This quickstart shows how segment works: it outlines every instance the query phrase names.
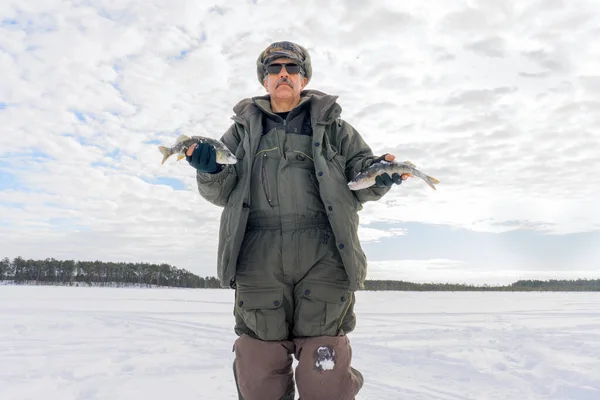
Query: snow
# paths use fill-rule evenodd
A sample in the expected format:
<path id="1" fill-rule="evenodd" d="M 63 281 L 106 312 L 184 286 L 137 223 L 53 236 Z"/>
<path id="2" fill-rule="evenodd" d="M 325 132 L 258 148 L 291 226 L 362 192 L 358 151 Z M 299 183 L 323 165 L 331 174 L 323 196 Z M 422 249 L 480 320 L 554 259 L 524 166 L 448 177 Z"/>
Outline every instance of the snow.
<path id="1" fill-rule="evenodd" d="M 333 370 L 335 366 L 335 351 L 331 348 L 327 346 L 322 346 L 317 349 L 317 359 L 315 363 L 315 367 L 319 370 L 325 371 L 329 370 Z"/>
<path id="2" fill-rule="evenodd" d="M 232 373 L 233 314 L 233 290 L 207 290 L 9 286 L 0 286 L 0 400 L 158 400 L 237 399 Z M 364 374 L 365 384 L 356 400 L 559 399 L 600 400 L 600 293 L 358 292 L 356 310 L 359 325 L 349 336 L 353 347 L 354 366 Z"/>

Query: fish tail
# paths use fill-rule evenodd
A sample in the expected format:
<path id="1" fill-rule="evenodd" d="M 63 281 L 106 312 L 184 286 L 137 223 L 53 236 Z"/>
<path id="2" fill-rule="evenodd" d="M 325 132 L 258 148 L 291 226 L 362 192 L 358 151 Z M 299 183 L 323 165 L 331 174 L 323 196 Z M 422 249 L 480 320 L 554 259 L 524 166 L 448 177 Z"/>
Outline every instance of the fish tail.
<path id="1" fill-rule="evenodd" d="M 161 165 L 173 154 L 170 149 L 165 146 L 158 146 L 159 151 L 160 151 L 163 156 L 163 161 L 162 159 Z"/>
<path id="2" fill-rule="evenodd" d="M 424 174 L 423 180 L 433 189 L 436 190 L 436 187 L 433 185 L 435 184 L 439 184 L 440 182 L 436 179 L 430 176 Z"/>

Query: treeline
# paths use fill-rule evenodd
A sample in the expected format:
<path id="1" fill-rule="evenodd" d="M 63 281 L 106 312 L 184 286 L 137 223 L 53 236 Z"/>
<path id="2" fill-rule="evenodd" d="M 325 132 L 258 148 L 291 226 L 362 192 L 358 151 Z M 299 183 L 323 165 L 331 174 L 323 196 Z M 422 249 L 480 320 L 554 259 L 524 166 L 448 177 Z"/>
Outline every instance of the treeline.
<path id="1" fill-rule="evenodd" d="M 195 288 L 221 288 L 217 277 L 201 277 L 186 270 L 165 264 L 62 260 L 50 258 L 43 260 L 26 260 L 18 256 L 12 260 L 5 258 L 0 261 L 0 281 L 9 281 L 16 284 L 79 285 L 112 286 L 133 286 Z M 417 283 L 388 280 L 366 280 L 364 290 L 377 291 L 600 291 L 600 279 L 592 280 L 576 279 L 578 280 L 520 280 L 509 285 L 498 286 L 439 283 Z"/>
<path id="2" fill-rule="evenodd" d="M 538 280 L 520 280 L 509 285 L 499 286 L 457 284 L 439 283 L 416 283 L 400 281 L 380 280 L 369 280 L 365 282 L 365 290 L 418 291 L 593 291 L 600 291 L 600 279 L 593 280 L 583 279 L 575 280 L 550 280 L 546 281 Z"/>
<path id="3" fill-rule="evenodd" d="M 180 269 L 167 264 L 131 263 L 117 262 L 58 260 L 51 258 L 43 260 L 26 260 L 18 256 L 12 260 L 5 258 L 0 261 L 0 281 L 11 281 L 16 284 L 38 284 L 80 286 L 78 285 L 111 286 L 148 286 L 190 288 L 220 288 L 218 279 L 213 277 L 202 278 L 184 269 Z"/>

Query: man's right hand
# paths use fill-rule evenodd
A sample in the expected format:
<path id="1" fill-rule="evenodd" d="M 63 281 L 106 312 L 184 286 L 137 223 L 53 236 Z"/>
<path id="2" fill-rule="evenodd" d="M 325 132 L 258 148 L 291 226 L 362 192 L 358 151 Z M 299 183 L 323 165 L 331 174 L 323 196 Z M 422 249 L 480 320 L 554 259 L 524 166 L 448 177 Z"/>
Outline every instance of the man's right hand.
<path id="1" fill-rule="evenodd" d="M 202 172 L 209 173 L 213 173 L 217 172 L 218 168 L 216 161 L 216 151 L 213 145 L 205 143 L 197 143 L 190 146 L 186 152 L 186 159 L 191 166 Z"/>

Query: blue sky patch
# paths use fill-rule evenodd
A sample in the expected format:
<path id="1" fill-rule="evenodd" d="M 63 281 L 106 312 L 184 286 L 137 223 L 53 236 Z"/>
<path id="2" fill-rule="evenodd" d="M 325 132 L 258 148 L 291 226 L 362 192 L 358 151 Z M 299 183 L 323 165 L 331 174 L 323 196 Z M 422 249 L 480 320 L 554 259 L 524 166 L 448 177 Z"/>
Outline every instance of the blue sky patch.
<path id="1" fill-rule="evenodd" d="M 79 121 L 84 122 L 88 121 L 87 120 L 84 114 L 78 111 L 74 110 L 73 113 Z"/>
<path id="2" fill-rule="evenodd" d="M 5 170 L 0 169 L 0 191 L 6 191 L 10 190 L 17 191 L 23 193 L 32 193 L 33 191 L 22 183 L 18 177 L 18 176 L 12 173 Z M 0 168 L 4 165 L 10 165 L 6 162 L 0 162 Z"/>
<path id="3" fill-rule="evenodd" d="M 119 85 L 117 83 L 113 82 L 108 82 L 119 94 L 119 95 L 123 96 L 123 92 Z M 112 111 L 109 113 L 116 116 L 120 115 L 119 113 Z"/>
<path id="4" fill-rule="evenodd" d="M 0 26 L 6 26 L 17 25 L 20 23 L 15 19 L 5 18 L 0 21 Z"/>
<path id="5" fill-rule="evenodd" d="M 120 149 L 117 148 L 110 152 L 106 152 L 105 155 L 106 156 L 115 159 L 119 159 L 120 157 Z"/>
<path id="6" fill-rule="evenodd" d="M 186 190 L 185 186 L 182 181 L 181 181 L 177 179 L 165 177 L 158 177 L 160 178 L 152 179 L 142 179 L 145 181 L 152 184 L 159 185 L 165 185 L 170 187 L 174 189 L 175 190 Z"/>
<path id="7" fill-rule="evenodd" d="M 12 190 L 19 189 L 20 186 L 17 178 L 15 175 L 5 171 L 0 170 L 0 190 Z"/>
<path id="8" fill-rule="evenodd" d="M 0 110 L 4 109 L 8 107 L 8 103 L 4 102 L 0 102 Z"/>
<path id="9" fill-rule="evenodd" d="M 41 151 L 34 149 L 33 148 L 30 154 L 33 162 L 43 162 L 48 161 L 55 160 L 55 158 Z"/>
<path id="10" fill-rule="evenodd" d="M 113 170 L 118 170 L 119 168 L 117 165 L 109 163 L 102 161 L 95 161 L 90 163 L 90 166 L 95 167 L 109 168 Z"/>
<path id="11" fill-rule="evenodd" d="M 176 60 L 181 60 L 185 58 L 189 52 L 191 50 L 187 49 L 189 50 L 181 50 L 178 55 L 170 57 L 169 58 L 169 59 Z"/>
<path id="12" fill-rule="evenodd" d="M 407 231 L 405 235 L 381 239 L 377 242 L 367 242 L 363 244 L 369 260 L 376 261 L 395 259 L 416 260 L 439 259 L 450 259 L 465 262 L 467 268 L 475 270 L 532 270 L 545 271 L 589 268 L 582 259 L 580 264 L 575 262 L 572 254 L 587 254 L 600 247 L 600 232 L 578 233 L 558 235 L 549 235 L 543 232 L 532 230 L 528 227 L 524 229 L 500 233 L 477 232 L 443 225 L 432 225 L 420 223 L 394 224 L 382 223 L 373 223 L 365 227 L 384 230 L 389 229 L 403 229 Z"/>
<path id="13" fill-rule="evenodd" d="M 20 209 L 23 208 L 24 204 L 25 203 L 19 202 L 1 201 L 0 202 L 0 208 L 16 208 Z"/>
<path id="14" fill-rule="evenodd" d="M 19 10 L 18 9 L 16 18 L 4 18 L 0 20 L 0 27 L 5 27 L 9 29 L 20 29 L 28 34 L 40 32 L 42 33 L 55 31 L 57 26 L 57 21 L 54 15 L 48 12 L 42 12 L 36 13 L 35 19 L 29 18 L 28 14 Z"/>
<path id="15" fill-rule="evenodd" d="M 105 123 L 105 119 L 101 117 L 95 115 L 89 112 L 84 112 L 77 110 L 71 109 L 70 112 L 74 114 L 77 119 L 82 122 L 87 122 L 90 120 L 97 121 L 101 123 Z"/>
<path id="16" fill-rule="evenodd" d="M 81 136 L 74 136 L 74 138 L 77 142 L 83 146 L 93 146 L 100 147 L 92 143 L 91 142 L 87 137 Z"/>

